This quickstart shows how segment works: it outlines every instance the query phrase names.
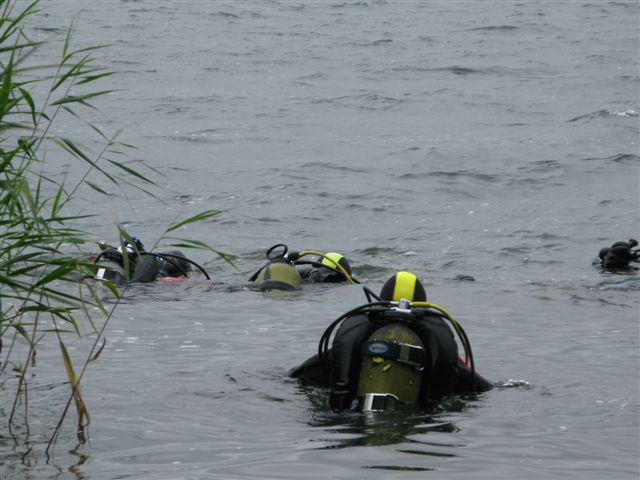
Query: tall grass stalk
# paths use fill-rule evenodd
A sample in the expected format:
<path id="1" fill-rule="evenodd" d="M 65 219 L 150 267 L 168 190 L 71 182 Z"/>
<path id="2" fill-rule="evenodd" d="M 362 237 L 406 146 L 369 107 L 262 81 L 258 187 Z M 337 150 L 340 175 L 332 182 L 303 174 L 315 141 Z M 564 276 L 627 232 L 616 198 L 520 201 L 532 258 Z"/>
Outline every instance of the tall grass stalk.
<path id="1" fill-rule="evenodd" d="M 105 189 L 88 179 L 97 174 L 125 194 L 128 189 L 135 188 L 152 195 L 156 183 L 136 169 L 110 157 L 131 146 L 118 142 L 118 133 L 109 136 L 94 124 L 88 123 L 90 129 L 103 146 L 97 154 L 89 152 L 73 139 L 52 134 L 52 126 L 63 116 L 81 120 L 84 109 L 93 107 L 90 102 L 111 92 L 91 87 L 115 72 L 97 65 L 94 55 L 102 46 L 74 49 L 72 45 L 73 28 L 69 28 L 58 62 L 40 64 L 33 60 L 42 43 L 31 39 L 25 25 L 37 11 L 38 1 L 28 4 L 14 0 L 0 0 L 0 396 L 11 388 L 13 395 L 8 416 L 3 418 L 12 437 L 18 425 L 26 443 L 30 433 L 30 379 L 37 362 L 37 351 L 41 342 L 53 340 L 58 344 L 62 366 L 70 387 L 70 394 L 50 437 L 47 452 L 54 445 L 69 410 L 72 406 L 76 415 L 76 433 L 79 445 L 86 442 L 90 417 L 80 387 L 88 365 L 99 357 L 105 344 L 104 331 L 117 306 L 117 301 L 108 308 L 101 300 L 105 286 L 118 298 L 123 292 L 108 282 L 95 283 L 87 280 L 90 266 L 76 253 L 89 238 L 86 233 L 74 227 L 87 216 L 74 213 L 73 198 L 81 184 L 88 185 L 98 195 L 107 195 Z M 50 145 L 57 146 L 84 170 L 72 186 L 47 174 L 47 160 L 43 152 Z M 79 368 L 72 361 L 64 334 L 83 335 L 88 332 L 95 335 L 92 347 Z M 222 213 L 214 210 L 201 213 L 168 227 L 165 235 L 186 224 L 210 218 Z M 181 247 L 206 248 L 232 263 L 233 257 L 194 240 L 176 239 Z M 118 227 L 120 239 L 129 237 L 124 228 Z"/>

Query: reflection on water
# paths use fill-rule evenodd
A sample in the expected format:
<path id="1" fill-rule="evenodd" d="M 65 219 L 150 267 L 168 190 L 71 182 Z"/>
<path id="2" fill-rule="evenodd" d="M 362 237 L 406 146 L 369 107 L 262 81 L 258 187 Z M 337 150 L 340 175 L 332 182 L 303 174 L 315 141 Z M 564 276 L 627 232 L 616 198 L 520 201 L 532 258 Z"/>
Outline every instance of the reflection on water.
<path id="1" fill-rule="evenodd" d="M 324 444 L 318 450 L 338 450 L 357 447 L 382 447 L 396 445 L 395 452 L 401 455 L 385 455 L 382 464 L 364 463 L 360 468 L 369 469 L 399 471 L 430 471 L 435 469 L 427 458 L 451 459 L 459 456 L 457 450 L 466 446 L 449 435 L 454 434 L 460 430 L 454 423 L 445 419 L 446 414 L 435 412 L 448 407 L 443 403 L 434 408 L 432 412 L 424 412 L 412 407 L 402 408 L 394 411 L 378 412 L 339 412 L 317 411 L 318 406 L 324 407 L 326 400 L 312 399 L 316 393 L 309 393 L 310 399 L 316 404 L 309 424 L 325 433 L 317 439 Z M 461 410 L 468 406 L 466 402 L 460 399 L 450 399 L 446 401 L 454 409 Z M 420 457 L 419 465 L 406 465 L 406 461 L 411 462 L 411 456 Z M 433 434 L 448 434 L 444 437 L 440 435 L 434 437 Z"/>
<path id="2" fill-rule="evenodd" d="M 332 436 L 322 440 L 328 443 L 320 449 L 340 449 L 352 447 L 392 445 L 403 443 L 450 448 L 464 446 L 457 444 L 445 444 L 426 441 L 410 437 L 427 434 L 431 432 L 454 433 L 458 431 L 458 426 L 444 418 L 454 413 L 460 413 L 470 408 L 474 408 L 473 402 L 479 400 L 477 395 L 458 396 L 447 398 L 425 410 L 412 406 L 406 406 L 395 410 L 376 412 L 330 411 L 328 403 L 328 391 L 322 388 L 305 386 L 300 387 L 312 404 L 311 418 L 308 423 L 313 427 L 320 427 Z M 454 453 L 438 451 L 408 450 L 396 450 L 406 453 L 416 453 L 433 456 L 454 457 Z M 335 437 L 342 437 L 338 442 Z"/>
<path id="3" fill-rule="evenodd" d="M 417 435 L 427 434 L 431 432 L 454 433 L 459 430 L 453 423 L 440 420 L 436 417 L 416 414 L 408 415 L 406 411 L 398 410 L 391 412 L 376 412 L 341 414 L 332 418 L 316 419 L 317 424 L 313 426 L 323 426 L 329 433 L 343 435 L 352 435 L 352 437 L 342 440 L 337 443 L 333 439 L 333 444 L 321 448 L 328 449 L 335 449 L 366 446 L 379 446 L 406 443 L 451 447 L 451 445 L 442 445 L 408 438 Z M 426 454 L 436 456 L 455 456 L 454 454 L 435 452 L 422 452 Z"/>
<path id="4" fill-rule="evenodd" d="M 21 432 L 16 435 L 10 434 L 5 437 L 4 432 L 0 437 L 0 448 L 2 452 L 0 459 L 0 478 L 5 479 L 22 478 L 18 472 L 27 471 L 31 472 L 33 478 L 45 477 L 51 479 L 68 479 L 83 480 L 90 478 L 82 470 L 82 466 L 90 459 L 89 455 L 77 449 L 71 449 L 64 454 L 46 455 L 41 451 L 42 445 L 48 443 L 48 437 L 40 435 L 36 435 L 25 440 Z M 16 476 L 12 475 L 15 470 Z"/>

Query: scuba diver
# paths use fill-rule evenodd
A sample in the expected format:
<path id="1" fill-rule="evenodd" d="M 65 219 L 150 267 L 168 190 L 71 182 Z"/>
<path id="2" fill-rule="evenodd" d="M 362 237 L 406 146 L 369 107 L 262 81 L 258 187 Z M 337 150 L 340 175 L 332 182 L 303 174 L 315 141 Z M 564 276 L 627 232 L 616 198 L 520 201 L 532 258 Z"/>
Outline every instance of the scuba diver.
<path id="1" fill-rule="evenodd" d="M 270 266 L 278 264 L 285 264 L 294 268 L 298 273 L 302 283 L 360 283 L 352 277 L 352 272 L 350 264 L 344 256 L 337 252 L 324 253 L 310 250 L 295 252 L 289 252 L 288 247 L 283 244 L 276 244 L 267 250 L 266 255 L 268 262 L 250 277 L 249 281 L 256 281 L 264 270 Z M 285 269 L 280 269 L 284 272 Z"/>
<path id="2" fill-rule="evenodd" d="M 391 409 L 401 405 L 427 406 L 448 395 L 488 391 L 494 386 L 476 372 L 470 343 L 462 327 L 442 308 L 429 302 L 423 285 L 413 273 L 403 271 L 395 274 L 383 285 L 379 297 L 364 286 L 368 303 L 347 312 L 334 321 L 321 336 L 317 354 L 289 372 L 290 376 L 305 384 L 330 387 L 329 405 L 335 410 L 373 411 Z M 459 358 L 456 340 L 448 322 L 458 336 L 464 348 L 464 359 Z"/>
<path id="3" fill-rule="evenodd" d="M 172 250 L 165 252 L 147 252 L 139 239 L 133 236 L 122 240 L 121 247 L 115 248 L 104 242 L 98 242 L 101 252 L 96 256 L 90 257 L 95 274 L 94 278 L 98 280 L 106 280 L 116 283 L 145 283 L 152 282 L 160 278 L 187 278 L 194 265 L 209 280 L 209 276 L 203 268 L 193 261 L 189 259 L 179 250 Z"/>
<path id="4" fill-rule="evenodd" d="M 640 261 L 640 248 L 633 250 L 633 248 L 638 246 L 638 241 L 634 239 L 630 239 L 627 243 L 622 241 L 614 243 L 610 248 L 602 248 L 599 252 L 600 265 L 604 268 L 611 271 L 622 270 L 636 267 L 630 265 L 631 262 L 636 262 Z"/>

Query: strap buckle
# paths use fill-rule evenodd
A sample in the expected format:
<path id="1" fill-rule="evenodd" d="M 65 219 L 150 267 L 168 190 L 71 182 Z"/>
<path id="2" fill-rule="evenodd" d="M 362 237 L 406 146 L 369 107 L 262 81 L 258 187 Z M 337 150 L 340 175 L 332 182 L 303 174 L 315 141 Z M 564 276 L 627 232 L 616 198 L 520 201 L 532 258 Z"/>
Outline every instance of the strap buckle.
<path id="1" fill-rule="evenodd" d="M 393 406 L 400 403 L 399 398 L 395 395 L 387 393 L 366 393 L 362 399 L 362 412 L 373 411 L 381 411 L 385 410 L 389 406 Z"/>
<path id="2" fill-rule="evenodd" d="M 416 355 L 419 359 L 424 356 L 424 347 L 403 343 L 399 345 L 399 350 L 398 361 L 413 366 L 418 371 L 422 371 L 424 368 L 424 364 L 416 360 Z"/>

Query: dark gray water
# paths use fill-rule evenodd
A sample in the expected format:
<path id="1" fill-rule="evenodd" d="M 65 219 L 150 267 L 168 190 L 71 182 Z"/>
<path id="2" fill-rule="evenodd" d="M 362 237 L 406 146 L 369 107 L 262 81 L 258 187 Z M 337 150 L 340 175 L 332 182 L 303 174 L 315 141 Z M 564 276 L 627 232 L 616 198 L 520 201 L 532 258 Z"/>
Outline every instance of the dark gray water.
<path id="1" fill-rule="evenodd" d="M 206 284 L 145 286 L 131 290 L 107 327 L 107 346 L 99 361 L 89 367 L 83 388 L 92 415 L 91 442 L 76 453 L 70 424 L 50 464 L 42 455 L 21 456 L 25 445 L 0 444 L 5 478 L 150 479 L 448 478 L 637 479 L 639 472 L 639 275 L 604 273 L 590 264 L 601 247 L 639 235 L 640 5 L 636 2 L 571 1 L 557 2 L 176 2 L 57 1 L 43 1 L 35 36 L 62 41 L 70 19 L 77 18 L 76 45 L 110 43 L 98 58 L 123 73 L 102 83 L 119 91 L 96 103 L 101 112 L 86 115 L 110 133 L 123 126 L 122 140 L 138 147 L 131 158 L 142 159 L 163 173 L 161 203 L 133 191 L 127 200 L 116 188 L 108 201 L 88 188 L 80 192 L 80 209 L 99 212 L 100 219 L 87 224 L 97 239 L 116 239 L 115 222 L 122 222 L 149 245 L 176 219 L 212 208 L 229 210 L 215 220 L 191 226 L 178 236 L 200 239 L 237 256 L 241 274 L 205 251 L 190 255 L 226 285 L 240 285 L 261 262 L 264 249 L 282 241 L 294 249 L 339 250 L 350 259 L 357 277 L 375 290 L 397 269 L 412 270 L 424 280 L 430 300 L 447 308 L 469 333 L 479 370 L 501 387 L 472 400 L 457 400 L 436 413 L 408 417 L 387 415 L 372 419 L 327 411 L 321 392 L 304 390 L 284 375 L 313 352 L 325 327 L 342 313 L 366 301 L 359 286 L 317 288 L 279 297 L 247 292 L 228 293 Z M 42 345 L 32 396 L 35 451 L 68 394 L 55 346 Z M 63 122 L 56 133 L 74 136 L 76 125 Z M 77 355 L 87 350 L 91 339 L 74 341 Z M 60 171 L 72 178 L 80 173 L 71 166 Z M 476 282 L 456 281 L 460 274 L 475 276 Z"/>

